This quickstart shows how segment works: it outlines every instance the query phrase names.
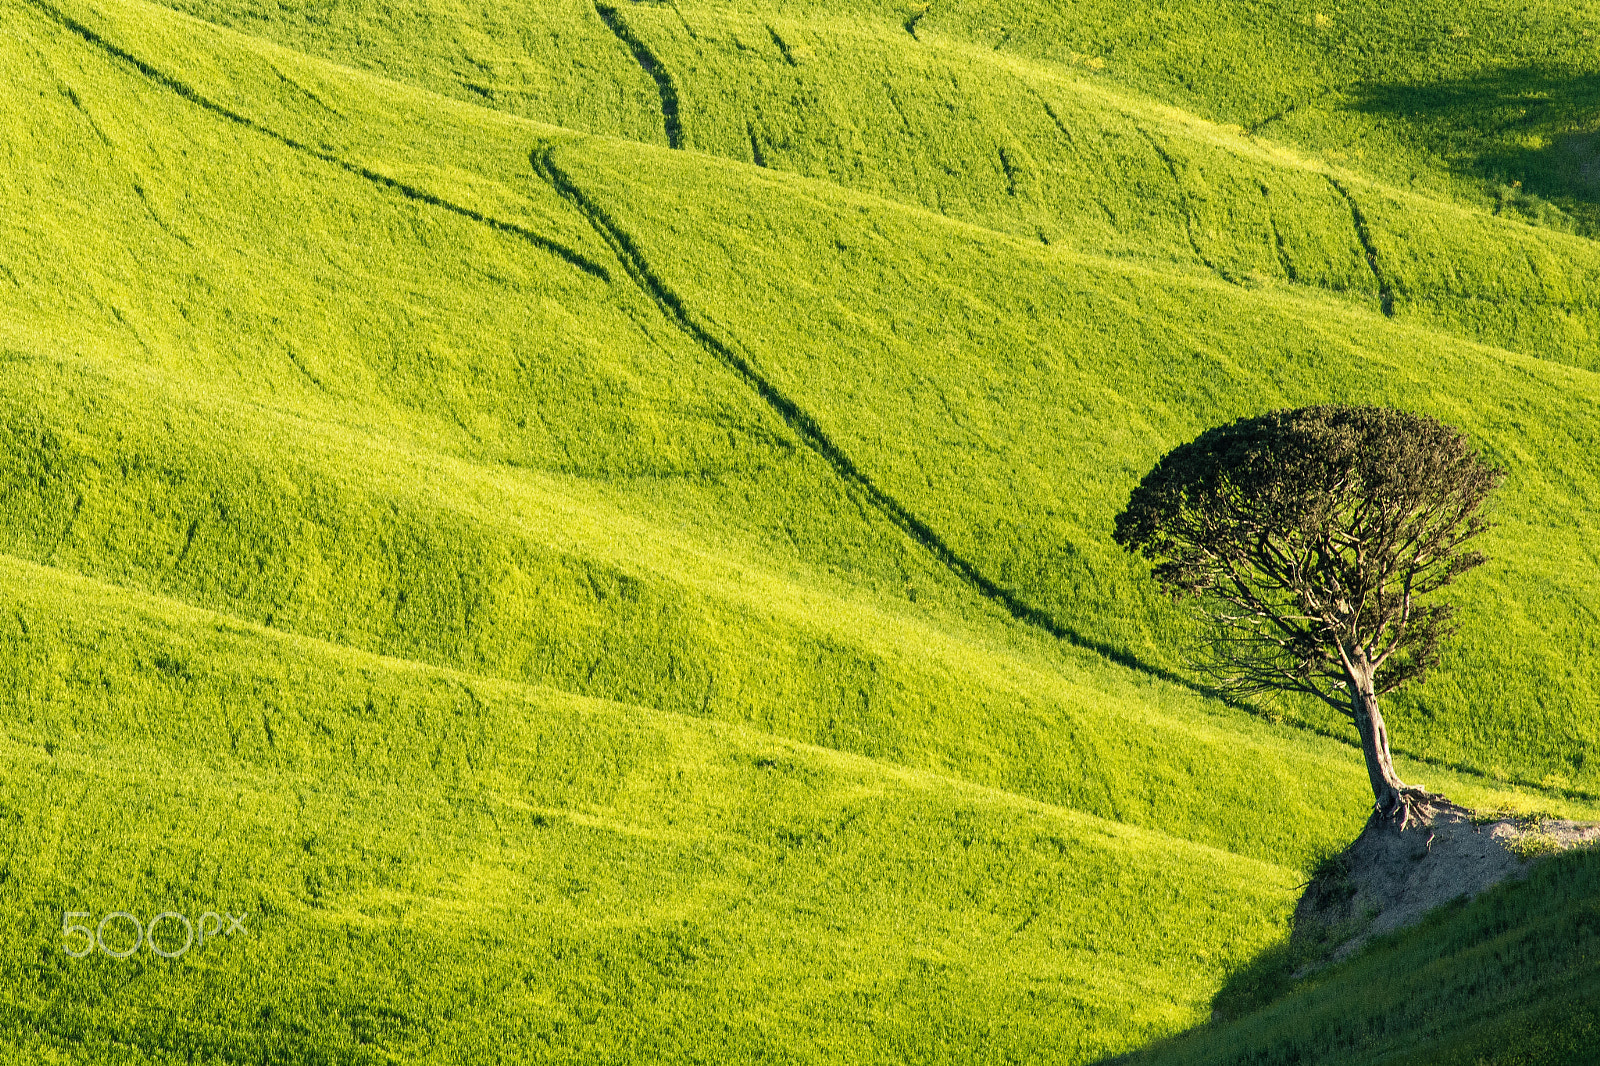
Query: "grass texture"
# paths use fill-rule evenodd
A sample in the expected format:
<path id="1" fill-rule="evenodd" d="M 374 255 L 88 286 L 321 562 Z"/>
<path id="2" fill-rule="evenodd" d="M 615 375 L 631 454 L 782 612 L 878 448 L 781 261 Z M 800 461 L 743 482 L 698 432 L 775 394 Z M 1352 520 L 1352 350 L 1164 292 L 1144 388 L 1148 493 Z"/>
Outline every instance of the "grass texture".
<path id="1" fill-rule="evenodd" d="M 1441 909 L 1414 929 L 1388 936 L 1351 961 L 1324 972 L 1233 1023 L 1214 1024 L 1117 1061 L 1125 1063 L 1287 1063 L 1314 1060 L 1329 1063 L 1505 1064 L 1586 1061 L 1600 1040 L 1596 972 L 1592 962 L 1600 920 L 1600 861 L 1585 851 L 1537 862 L 1526 881 L 1506 884 L 1469 903 L 1458 901 Z"/>
<path id="2" fill-rule="evenodd" d="M 1273 407 L 1326 401 L 1394 403 L 1460 424 L 1507 474 L 1484 567 L 1459 588 L 1464 630 L 1429 684 L 1390 703 L 1403 772 L 1468 803 L 1594 816 L 1599 424 L 1595 255 L 1575 193 L 1483 192 L 1459 160 L 1422 157 L 1430 126 L 1407 126 L 1379 166 L 1332 146 L 1381 119 L 1329 104 L 1258 114 L 1308 87 L 1352 96 L 1375 69 L 1446 80 L 1466 68 L 1350 58 L 1311 13 L 1316 54 L 1259 79 L 1238 66 L 1186 74 L 1184 32 L 1138 46 L 1131 15 L 1059 29 L 1049 8 L 628 4 L 152 5 L 136 0 L 0 0 L 0 132 L 0 589 L 0 907 L 14 930 L 0 954 L 0 1048 L 30 1061 L 1098 1061 L 1202 1022 L 1216 994 L 1282 938 L 1302 873 L 1357 830 L 1369 799 L 1348 726 L 1306 705 L 1226 706 L 1188 684 L 1178 649 L 1190 625 L 1109 542 L 1110 518 L 1157 456 L 1211 423 Z M 1470 940 L 1496 906 L 1526 994 L 1587 988 L 1587 957 L 1523 912 L 1555 905 L 1581 925 L 1589 868 L 1564 858 L 1525 886 L 1437 920 Z M 176 960 L 66 956 L 62 913 L 248 911 L 248 931 Z M 1332 977 L 1249 1020 L 1263 1047 L 1309 1047 L 1365 1009 Z M 1171 6 L 1138 18 L 1227 34 L 1242 9 Z M 1423 956 L 1477 974 L 1437 937 L 1390 943 L 1356 968 Z"/>

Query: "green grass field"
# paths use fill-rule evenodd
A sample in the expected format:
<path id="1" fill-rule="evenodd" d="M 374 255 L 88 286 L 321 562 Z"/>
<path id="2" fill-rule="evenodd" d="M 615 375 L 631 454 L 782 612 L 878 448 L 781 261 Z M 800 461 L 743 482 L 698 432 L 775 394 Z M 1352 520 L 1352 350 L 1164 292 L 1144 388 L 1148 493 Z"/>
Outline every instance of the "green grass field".
<path id="1" fill-rule="evenodd" d="M 1171 2 L 1133 16 L 1116 4 L 990 4 L 448 3 L 0 0 L 0 590 L 0 1055 L 21 1062 L 1095 1062 L 1130 1052 L 1158 1061 L 1566 1061 L 1592 1037 L 1594 863 L 1571 857 L 1297 987 L 1272 970 L 1305 871 L 1358 832 L 1371 800 L 1351 726 L 1298 701 L 1226 705 L 1190 682 L 1181 649 L 1191 624 L 1110 541 L 1111 518 L 1156 458 L 1211 424 L 1272 408 L 1327 401 L 1393 404 L 1455 422 L 1507 473 L 1483 567 L 1458 587 L 1464 629 L 1427 683 L 1388 702 L 1401 773 L 1472 805 L 1600 816 L 1600 338 L 1600 254 L 1587 176 L 1593 18 L 1555 3 L 1473 12 Z M 245 929 L 182 954 L 72 957 L 63 915 L 249 913 Z"/>

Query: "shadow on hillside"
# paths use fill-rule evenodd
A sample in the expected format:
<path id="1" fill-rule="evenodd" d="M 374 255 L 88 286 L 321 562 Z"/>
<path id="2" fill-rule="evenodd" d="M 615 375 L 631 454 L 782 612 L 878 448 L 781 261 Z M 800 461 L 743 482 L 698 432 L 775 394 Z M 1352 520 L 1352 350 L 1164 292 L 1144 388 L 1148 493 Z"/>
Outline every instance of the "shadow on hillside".
<path id="1" fill-rule="evenodd" d="M 1469 78 L 1425 84 L 1369 83 L 1346 90 L 1347 108 L 1402 127 L 1407 138 L 1457 172 L 1483 181 L 1498 198 L 1497 210 L 1543 224 L 1589 232 L 1600 230 L 1600 73 L 1570 73 L 1531 67 L 1487 71 Z"/>
<path id="2" fill-rule="evenodd" d="M 1440 906 L 1416 924 L 1378 937 L 1351 957 L 1298 982 L 1292 975 L 1307 959 L 1284 943 L 1269 948 L 1234 971 L 1212 1001 L 1215 1019 L 1121 1055 L 1099 1059 L 1095 1066 L 1188 1066 L 1195 1063 L 1310 1061 L 1308 1051 L 1347 1063 L 1408 1054 L 1407 1061 L 1511 1062 L 1499 1054 L 1513 1048 L 1523 1053 L 1514 1061 L 1547 1064 L 1593 1061 L 1595 1035 L 1600 1030 L 1600 969 L 1593 960 L 1600 924 L 1594 915 L 1600 896 L 1600 849 L 1582 848 L 1541 859 L 1520 879 L 1501 882 L 1470 901 L 1462 897 Z"/>

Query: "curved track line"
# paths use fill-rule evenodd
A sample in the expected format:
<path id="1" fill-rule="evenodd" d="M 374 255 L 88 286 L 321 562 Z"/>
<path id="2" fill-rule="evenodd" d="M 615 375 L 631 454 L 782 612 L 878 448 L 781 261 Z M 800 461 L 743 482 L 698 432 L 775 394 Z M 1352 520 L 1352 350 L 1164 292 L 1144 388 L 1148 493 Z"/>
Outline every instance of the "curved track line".
<path id="1" fill-rule="evenodd" d="M 62 26 L 113 57 L 131 65 L 143 75 L 205 110 L 279 142 L 295 151 L 327 163 L 414 200 L 446 210 L 498 230 L 518 236 L 587 274 L 607 282 L 611 281 L 611 274 L 604 266 L 589 259 L 581 253 L 522 226 L 483 214 L 296 140 L 210 100 L 185 83 L 163 72 L 108 40 L 42 0 L 29 0 L 33 5 Z"/>
<path id="2" fill-rule="evenodd" d="M 791 67 L 799 67 L 798 62 L 787 43 L 769 23 L 766 28 L 771 39 L 779 50 L 786 64 Z"/>
<path id="3" fill-rule="evenodd" d="M 913 39 L 921 43 L 921 39 L 917 32 L 917 26 L 928 13 L 931 3 L 925 3 L 922 8 L 906 18 L 902 24 L 907 33 L 911 35 Z"/>
<path id="4" fill-rule="evenodd" d="M 618 40 L 627 47 L 645 73 L 649 75 L 656 84 L 661 101 L 661 110 L 669 146 L 674 149 L 683 149 L 683 133 L 680 116 L 680 102 L 677 87 L 663 64 L 632 31 L 615 8 L 597 1 L 594 6 L 597 15 Z"/>
<path id="5" fill-rule="evenodd" d="M 1139 132 L 1166 166 L 1173 181 L 1178 199 L 1178 205 L 1184 219 L 1186 234 L 1196 256 L 1203 265 L 1221 276 L 1222 272 L 1217 267 L 1205 254 L 1195 234 L 1195 220 L 1189 204 L 1189 196 L 1184 190 L 1175 160 L 1150 131 L 1135 123 L 1134 128 Z"/>
<path id="6" fill-rule="evenodd" d="M 1270 188 L 1263 182 L 1261 188 L 1268 219 L 1272 232 L 1278 260 L 1288 280 L 1298 284 L 1301 280 L 1289 254 L 1289 246 L 1277 223 L 1275 213 L 1270 200 Z"/>
<path id="7" fill-rule="evenodd" d="M 1130 653 L 1076 631 L 991 580 L 947 544 L 932 527 L 879 486 L 834 442 L 817 420 L 763 375 L 748 357 L 739 353 L 694 321 L 682 299 L 652 270 L 634 240 L 554 162 L 554 147 L 546 146 L 529 157 L 534 169 L 587 217 L 600 237 L 612 248 L 627 274 L 670 322 L 745 382 L 842 480 L 862 494 L 870 504 L 964 583 L 1020 621 L 1123 666 L 1210 696 L 1210 692 L 1191 680 L 1144 661 Z"/>
<path id="8" fill-rule="evenodd" d="M 1378 285 L 1381 311 L 1387 317 L 1395 317 L 1393 289 L 1384 277 L 1378 266 L 1378 250 L 1373 242 L 1367 222 L 1354 197 L 1342 183 L 1330 175 L 1325 175 L 1332 186 L 1346 201 L 1351 211 L 1357 237 L 1365 253 L 1366 259 Z"/>
<path id="9" fill-rule="evenodd" d="M 1276 112 L 1245 128 L 1246 136 L 1257 137 L 1266 126 L 1282 121 L 1292 114 L 1315 103 L 1339 90 L 1331 85 L 1314 93 L 1305 99 L 1292 102 Z"/>

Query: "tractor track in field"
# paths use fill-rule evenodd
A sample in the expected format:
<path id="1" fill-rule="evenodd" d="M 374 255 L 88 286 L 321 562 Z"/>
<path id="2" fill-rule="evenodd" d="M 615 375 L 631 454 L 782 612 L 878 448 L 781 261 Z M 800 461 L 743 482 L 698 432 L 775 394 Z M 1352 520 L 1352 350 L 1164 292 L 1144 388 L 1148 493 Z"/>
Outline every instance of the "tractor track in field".
<path id="1" fill-rule="evenodd" d="M 1272 232 L 1275 251 L 1280 265 L 1289 281 L 1299 283 L 1298 273 L 1290 256 L 1288 243 L 1277 222 L 1277 216 L 1272 204 L 1270 186 L 1263 181 L 1258 181 L 1269 224 Z"/>
<path id="2" fill-rule="evenodd" d="M 675 327 L 742 379 L 808 446 L 875 508 L 964 583 L 1017 620 L 1123 666 L 1200 693 L 1207 691 L 1195 682 L 1072 629 L 993 581 L 948 545 L 931 526 L 874 483 L 808 413 L 767 379 L 749 360 L 695 322 L 683 302 L 650 267 L 632 238 L 560 169 L 547 148 L 529 156 L 533 167 L 563 198 L 576 207 L 613 252 L 626 273 Z M 190 86 L 139 58 L 42 0 L 28 2 L 70 32 L 204 110 L 408 198 L 437 207 L 518 237 L 589 275 L 609 283 L 614 277 L 607 267 L 570 248 L 519 225 L 495 219 L 289 137 L 209 99 Z"/>
<path id="3" fill-rule="evenodd" d="M 912 38 L 920 43 L 921 39 L 917 32 L 917 25 L 926 17 L 932 3 L 925 3 L 922 8 L 914 13 L 904 20 L 903 27 Z"/>
<path id="4" fill-rule="evenodd" d="M 747 131 L 753 162 L 758 167 L 767 168 L 768 164 L 760 146 L 759 139 L 752 122 L 747 121 Z"/>
<path id="5" fill-rule="evenodd" d="M 810 414 L 756 368 L 756 364 L 695 321 L 684 302 L 651 267 L 633 238 L 554 161 L 554 148 L 547 146 L 530 154 L 531 166 L 586 217 L 599 236 L 611 247 L 626 274 L 672 325 L 741 379 L 799 437 L 802 443 L 827 463 L 842 480 L 961 581 L 1019 621 L 1118 664 L 1195 691 L 1207 691 L 1190 680 L 1074 630 L 990 579 L 969 561 L 960 555 L 925 521 L 875 483 Z"/>
<path id="6" fill-rule="evenodd" d="M 1077 141 L 1070 129 L 1061 118 L 1055 107 L 1030 85 L 1022 83 L 1041 106 L 1054 125 L 1067 142 L 1070 147 L 1077 150 Z"/>
<path id="7" fill-rule="evenodd" d="M 1283 121 L 1291 115 L 1314 104 L 1339 90 L 1330 86 L 1314 93 L 1305 99 L 1292 102 L 1276 112 L 1245 128 L 1246 135 L 1253 137 L 1259 136 L 1262 130 L 1269 125 Z"/>
<path id="8" fill-rule="evenodd" d="M 1189 205 L 1189 196 L 1184 190 L 1176 161 L 1166 149 L 1162 147 L 1156 136 L 1142 126 L 1135 124 L 1134 128 L 1141 134 L 1165 165 L 1173 181 L 1177 196 L 1179 209 L 1183 216 L 1186 234 L 1197 258 L 1204 266 L 1226 279 L 1226 275 L 1206 256 L 1195 233 L 1195 221 L 1193 212 Z"/>
<path id="9" fill-rule="evenodd" d="M 771 39 L 780 52 L 786 64 L 791 67 L 798 67 L 799 64 L 788 43 L 771 25 L 767 23 L 765 27 Z"/>
<path id="10" fill-rule="evenodd" d="M 212 114 L 274 140 L 296 152 L 328 164 L 415 201 L 439 208 L 520 238 L 591 276 L 608 283 L 612 280 L 609 269 L 579 252 L 523 226 L 489 216 L 282 134 L 259 122 L 211 100 L 184 82 L 164 72 L 122 48 L 43 0 L 28 0 L 31 4 L 52 20 L 112 57 L 131 66 L 147 78 Z"/>
<path id="11" fill-rule="evenodd" d="M 1345 185 L 1331 175 L 1325 175 L 1331 186 L 1346 202 L 1351 212 L 1357 238 L 1363 250 L 1370 269 L 1378 285 L 1381 311 L 1387 317 L 1394 317 L 1394 296 L 1392 288 L 1379 268 L 1377 247 L 1373 241 L 1368 223 L 1357 202 Z"/>
<path id="12" fill-rule="evenodd" d="M 657 88 L 666 135 L 671 149 L 684 148 L 680 108 L 680 97 L 676 85 L 666 67 L 632 30 L 615 7 L 596 0 L 594 8 L 598 17 L 618 40 L 628 49 L 640 67 L 654 82 Z"/>

